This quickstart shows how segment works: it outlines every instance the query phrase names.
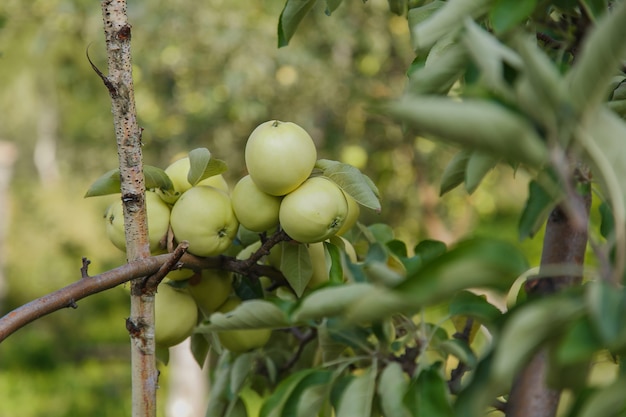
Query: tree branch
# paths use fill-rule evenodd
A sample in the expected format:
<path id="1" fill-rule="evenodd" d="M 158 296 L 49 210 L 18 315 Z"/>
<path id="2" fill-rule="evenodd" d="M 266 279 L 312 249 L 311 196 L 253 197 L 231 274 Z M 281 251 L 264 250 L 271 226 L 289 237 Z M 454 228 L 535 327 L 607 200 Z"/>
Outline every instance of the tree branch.
<path id="1" fill-rule="evenodd" d="M 528 364 L 521 370 L 513 384 L 506 410 L 506 417 L 520 417 L 524 416 L 545 417 L 555 417 L 560 397 L 560 391 L 547 386 L 546 378 L 549 366 L 549 360 L 547 348 L 543 347 L 530 360 Z M 546 226 L 541 263 L 542 268 L 552 265 L 573 265 L 582 271 L 588 235 L 586 223 L 582 226 L 562 206 L 558 205 L 551 213 Z M 559 276 L 550 276 L 530 281 L 525 284 L 525 289 L 529 297 L 540 297 L 553 294 L 573 285 L 579 285 L 582 280 L 582 274 L 566 274 Z M 584 175 L 577 175 L 576 171 L 573 176 L 582 194 L 570 195 L 572 206 L 582 208 L 584 219 L 588 219 L 591 202 L 591 195 L 589 177 Z"/>
<path id="2" fill-rule="evenodd" d="M 81 270 L 81 279 L 61 289 L 46 295 L 17 308 L 0 318 L 0 342 L 22 327 L 39 318 L 58 310 L 69 307 L 77 307 L 76 302 L 86 297 L 109 289 L 132 280 L 140 281 L 137 288 L 144 289 L 156 286 L 167 273 L 182 263 L 187 267 L 195 269 L 221 269 L 247 276 L 254 277 L 267 276 L 277 283 L 286 285 L 287 281 L 281 272 L 270 266 L 255 263 L 251 264 L 246 260 L 239 260 L 233 257 L 222 256 L 202 258 L 191 255 L 185 252 L 188 245 L 184 241 L 172 253 L 154 256 L 133 261 L 114 269 L 95 276 L 88 276 L 87 271 L 88 260 L 83 258 Z"/>

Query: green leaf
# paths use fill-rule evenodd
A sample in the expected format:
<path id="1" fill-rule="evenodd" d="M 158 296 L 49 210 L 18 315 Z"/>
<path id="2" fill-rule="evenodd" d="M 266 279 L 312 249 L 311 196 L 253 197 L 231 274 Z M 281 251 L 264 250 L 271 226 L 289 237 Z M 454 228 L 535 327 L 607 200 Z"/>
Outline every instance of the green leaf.
<path id="1" fill-rule="evenodd" d="M 406 313 L 417 312 L 421 308 L 449 298 L 458 291 L 469 288 L 484 287 L 505 291 L 528 267 L 527 262 L 519 250 L 506 242 L 488 239 L 474 239 L 460 243 L 449 251 L 427 263 L 415 271 L 407 271 L 407 278 L 392 290 L 380 288 L 376 291 L 365 291 L 358 295 L 343 312 L 345 319 L 357 322 L 380 319 L 401 312 Z"/>
<path id="2" fill-rule="evenodd" d="M 410 415 L 403 403 L 403 399 L 408 389 L 409 383 L 408 377 L 403 371 L 401 365 L 397 362 L 390 362 L 381 373 L 377 389 L 378 395 L 380 399 L 381 407 L 383 412 L 386 417 L 409 417 Z"/>
<path id="3" fill-rule="evenodd" d="M 443 377 L 438 365 L 434 365 L 422 370 L 417 378 L 412 380 L 404 400 L 406 406 L 411 412 L 413 416 L 451 417 L 454 415 L 451 404 L 446 382 Z"/>
<path id="4" fill-rule="evenodd" d="M 588 16 L 595 22 L 607 13 L 608 3 L 607 5 L 607 0 L 581 0 L 580 3 L 586 11 Z"/>
<path id="5" fill-rule="evenodd" d="M 617 290 L 614 286 L 603 281 L 596 281 L 587 285 L 587 302 L 589 306 L 590 314 L 590 319 L 598 335 L 604 344 L 610 347 L 618 344 L 622 344 L 626 342 L 626 326 L 624 325 L 623 318 L 626 313 L 626 293 L 622 290 Z"/>
<path id="6" fill-rule="evenodd" d="M 491 9 L 489 15 L 492 27 L 496 33 L 500 33 L 507 32 L 528 19 L 532 14 L 537 4 L 537 0 L 497 0 Z"/>
<path id="7" fill-rule="evenodd" d="M 615 231 L 615 227 L 613 214 L 609 204 L 605 202 L 602 202 L 599 207 L 600 217 L 601 215 L 600 233 L 606 240 L 612 237 Z"/>
<path id="8" fill-rule="evenodd" d="M 329 283 L 339 284 L 343 283 L 343 268 L 342 264 L 341 253 L 338 247 L 334 243 L 324 242 L 325 249 L 330 256 L 331 264 L 329 275 Z"/>
<path id="9" fill-rule="evenodd" d="M 319 410 L 323 404 L 324 400 L 330 390 L 328 383 L 331 379 L 333 372 L 328 370 L 316 370 L 302 378 L 291 392 L 287 400 L 284 405 L 281 415 L 285 417 L 295 416 L 302 417 L 317 417 Z"/>
<path id="10" fill-rule="evenodd" d="M 566 332 L 555 347 L 553 357 L 557 363 L 567 365 L 585 362 L 592 358 L 597 352 L 603 348 L 603 344 L 598 339 L 596 330 L 588 317 L 584 316 L 567 326 Z"/>
<path id="11" fill-rule="evenodd" d="M 326 5 L 325 14 L 329 16 L 340 6 L 343 1 L 344 0 L 326 0 Z"/>
<path id="12" fill-rule="evenodd" d="M 212 158 L 209 150 L 205 148 L 198 148 L 189 152 L 190 168 L 187 177 L 188 182 L 193 186 L 203 179 L 223 173 L 227 170 L 227 166 L 225 162 L 221 160 Z"/>
<path id="13" fill-rule="evenodd" d="M 204 335 L 195 333 L 191 335 L 191 346 L 190 348 L 193 356 L 197 364 L 202 368 L 205 362 L 210 348 L 210 344 Z"/>
<path id="14" fill-rule="evenodd" d="M 444 254 L 447 250 L 446 244 L 440 241 L 427 239 L 421 241 L 414 247 L 414 251 L 415 255 L 420 257 L 424 262 L 428 262 L 435 259 L 440 256 Z"/>
<path id="15" fill-rule="evenodd" d="M 288 242 L 282 242 L 281 246 L 282 252 L 280 270 L 283 274 L 298 297 L 301 297 L 307 285 L 311 279 L 313 271 L 309 252 L 304 244 L 292 244 Z"/>
<path id="16" fill-rule="evenodd" d="M 370 179 L 354 166 L 343 163 L 328 164 L 322 161 L 322 165 L 327 167 L 323 171 L 323 175 L 327 177 L 337 184 L 344 191 L 355 199 L 360 204 L 376 211 L 380 213 L 381 207 L 379 196 L 379 191 Z"/>
<path id="17" fill-rule="evenodd" d="M 471 317 L 488 327 L 493 324 L 502 316 L 502 312 L 496 307 L 490 303 L 483 297 L 468 291 L 460 291 L 454 295 L 449 304 L 449 311 L 451 316 L 464 316 Z"/>
<path id="18" fill-rule="evenodd" d="M 121 183 L 119 169 L 114 169 L 104 174 L 95 181 L 89 188 L 84 197 L 90 197 L 117 194 L 121 192 Z M 145 185 L 146 189 L 152 189 L 173 190 L 173 184 L 165 172 L 160 168 L 148 165 L 144 165 L 143 170 L 145 181 Z"/>
<path id="19" fill-rule="evenodd" d="M 311 9 L 315 4 L 317 0 L 287 0 L 283 9 L 280 15 L 278 26 L 278 47 L 287 46 L 290 40 L 294 34 L 298 26 Z"/>
<path id="20" fill-rule="evenodd" d="M 329 319 L 324 319 L 321 324 L 317 326 L 317 334 L 319 349 L 321 350 L 322 360 L 323 363 L 328 363 L 340 357 L 346 348 L 346 345 L 332 337 L 332 332 L 329 328 Z"/>
<path id="21" fill-rule="evenodd" d="M 447 165 L 442 175 L 440 187 L 440 196 L 442 196 L 464 182 L 467 168 L 468 162 L 473 152 L 471 150 L 463 149 L 458 152 L 455 155 Z"/>
<path id="22" fill-rule="evenodd" d="M 229 388 L 230 394 L 237 394 L 243 387 L 245 382 L 250 374 L 253 372 L 256 353 L 250 352 L 237 356 L 231 366 Z"/>
<path id="23" fill-rule="evenodd" d="M 490 171 L 497 165 L 498 159 L 490 155 L 477 151 L 472 153 L 467 165 L 465 179 L 465 187 L 467 192 L 471 194 L 475 191 L 486 175 Z"/>
<path id="24" fill-rule="evenodd" d="M 373 243 L 377 242 L 381 244 L 385 244 L 390 241 L 394 239 L 394 234 L 393 230 L 389 225 L 382 223 L 377 223 L 367 226 L 368 229 L 371 233 L 374 239 Z"/>
<path id="25" fill-rule="evenodd" d="M 518 54 L 514 51 L 505 45 L 490 33 L 471 19 L 466 19 L 465 24 L 465 31 L 463 35 L 463 42 L 472 58 L 473 63 L 480 72 L 480 79 L 487 87 L 495 92 L 500 96 L 507 99 L 511 99 L 512 91 L 510 84 L 505 77 L 505 68 L 521 69 L 523 64 Z"/>
<path id="26" fill-rule="evenodd" d="M 208 407 L 206 413 L 207 416 L 222 416 L 225 414 L 230 401 L 228 399 L 228 392 L 230 372 L 230 353 L 227 351 L 221 355 L 216 365 L 213 369 L 214 376 L 211 384 L 211 388 L 208 401 Z"/>
<path id="27" fill-rule="evenodd" d="M 464 147 L 482 151 L 504 159 L 510 162 L 521 162 L 534 166 L 543 164 L 548 158 L 547 148 L 529 121 L 500 105 L 490 101 L 470 98 L 460 102 L 449 98 L 432 96 L 406 97 L 388 105 L 388 113 L 415 126 L 420 134 L 431 136 L 439 140 L 454 143 Z"/>
<path id="28" fill-rule="evenodd" d="M 622 376 L 609 385 L 601 388 L 592 394 L 581 411 L 578 417 L 595 417 L 599 416 L 606 417 L 621 417 L 625 415 L 626 411 L 626 402 L 624 401 L 623 388 L 626 383 L 626 379 Z"/>
<path id="29" fill-rule="evenodd" d="M 449 339 L 437 344 L 437 349 L 442 351 L 447 355 L 451 355 L 457 358 L 460 362 L 465 364 L 471 368 L 474 368 L 477 364 L 478 360 L 475 354 L 465 341 L 457 339 Z"/>
<path id="30" fill-rule="evenodd" d="M 257 299 L 255 300 L 247 300 L 243 302 L 233 310 L 226 313 L 217 312 L 212 314 L 209 321 L 201 324 L 196 328 L 196 333 L 205 333 L 220 330 L 272 328 L 278 328 L 287 326 L 289 324 L 284 312 L 277 306 L 271 302 L 263 300 Z"/>
<path id="31" fill-rule="evenodd" d="M 395 14 L 401 16 L 407 11 L 408 5 L 408 1 L 406 0 L 388 0 L 388 3 L 390 11 Z"/>
<path id="32" fill-rule="evenodd" d="M 340 316 L 353 303 L 366 294 L 375 294 L 379 292 L 376 286 L 365 283 L 358 283 L 341 286 L 320 288 L 304 298 L 301 303 L 292 316 L 293 322 L 301 322 L 335 316 Z"/>
<path id="33" fill-rule="evenodd" d="M 372 409 L 372 404 L 376 385 L 377 367 L 375 361 L 370 367 L 361 374 L 352 379 L 342 392 L 336 412 L 336 417 L 345 417 L 370 416 Z"/>
<path id="34" fill-rule="evenodd" d="M 300 381 L 316 371 L 315 369 L 306 369 L 292 374 L 280 382 L 274 391 L 265 401 L 261 409 L 260 417 L 280 417 L 285 404 L 288 400 L 291 394 Z"/>
<path id="35" fill-rule="evenodd" d="M 518 228 L 519 234 L 519 239 L 523 240 L 529 237 L 533 237 L 546 221 L 551 211 L 554 207 L 556 203 L 553 197 L 541 186 L 539 182 L 532 180 L 529 184 L 529 195 L 521 215 Z"/>
<path id="36" fill-rule="evenodd" d="M 425 14 L 418 19 L 415 17 L 409 21 L 411 30 L 413 49 L 419 52 L 430 49 L 435 42 L 441 38 L 457 32 L 461 29 L 467 17 L 476 17 L 486 13 L 493 0 L 450 0 L 443 4 L 438 4 L 432 8 L 436 10 L 431 16 Z M 412 10 L 421 10 L 419 9 L 411 9 L 409 13 L 410 19 Z"/>
<path id="37" fill-rule="evenodd" d="M 571 70 L 567 75 L 567 80 L 573 107 L 578 115 L 584 114 L 589 109 L 596 110 L 599 104 L 605 101 L 609 94 L 609 87 L 611 79 L 617 72 L 622 61 L 626 55 L 626 42 L 622 42 L 626 35 L 626 3 L 620 2 L 615 4 L 611 11 L 601 18 L 592 28 L 589 35 L 585 39 L 581 50 Z"/>
<path id="38" fill-rule="evenodd" d="M 567 323 L 577 318 L 583 313 L 585 306 L 580 300 L 574 297 L 569 298 L 563 297 L 559 298 L 553 297 L 529 303 L 514 311 L 508 319 L 502 331 L 499 342 L 496 346 L 492 366 L 492 373 L 493 383 L 504 385 L 509 384 L 515 374 L 528 360 L 531 354 L 548 338 L 553 335 Z"/>
<path id="39" fill-rule="evenodd" d="M 433 46 L 422 66 L 418 67 L 420 61 L 416 60 L 413 65 L 409 68 L 409 85 L 407 90 L 413 94 L 440 94 L 444 95 L 448 93 L 453 85 L 460 79 L 466 69 L 469 59 L 466 48 L 462 45 L 457 43 L 451 43 L 448 38 L 443 38 Z"/>

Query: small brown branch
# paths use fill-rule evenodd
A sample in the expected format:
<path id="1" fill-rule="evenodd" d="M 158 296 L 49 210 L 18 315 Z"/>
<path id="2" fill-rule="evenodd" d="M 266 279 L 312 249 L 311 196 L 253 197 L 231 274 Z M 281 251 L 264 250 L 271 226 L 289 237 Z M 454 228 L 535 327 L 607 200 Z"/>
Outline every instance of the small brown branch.
<path id="1" fill-rule="evenodd" d="M 457 366 L 457 367 L 451 371 L 451 375 L 448 384 L 449 389 L 452 394 L 458 394 L 461 389 L 461 381 L 466 372 L 470 369 L 468 365 L 460 361 Z M 472 318 L 468 318 L 466 322 L 462 332 L 457 332 L 451 337 L 462 341 L 469 346 L 471 333 L 473 327 L 474 321 Z"/>
<path id="2" fill-rule="evenodd" d="M 158 269 L 172 257 L 171 253 L 134 261 L 109 271 L 87 278 L 83 278 L 65 287 L 23 305 L 8 313 L 0 319 L 0 342 L 25 325 L 41 317 L 63 308 L 75 306 L 77 301 L 89 296 L 109 289 L 134 279 L 151 275 L 158 271 Z"/>
<path id="3" fill-rule="evenodd" d="M 81 269 L 81 279 L 65 287 L 30 302 L 13 310 L 0 319 L 0 342 L 25 325 L 41 317 L 63 308 L 71 307 L 77 308 L 76 302 L 88 296 L 107 290 L 123 283 L 143 277 L 148 277 L 138 288 L 143 288 L 142 292 L 153 291 L 170 270 L 175 269 L 181 261 L 185 266 L 198 270 L 203 269 L 222 269 L 244 275 L 257 276 L 267 276 L 276 282 L 287 283 L 285 277 L 277 270 L 270 266 L 258 264 L 249 264 L 244 260 L 223 256 L 202 258 L 186 253 L 187 243 L 181 243 L 172 253 L 154 256 L 137 260 L 101 274 L 90 277 L 86 275 L 89 262 L 85 257 Z"/>
<path id="4" fill-rule="evenodd" d="M 90 266 L 91 261 L 84 257 L 82 258 L 81 277 L 82 278 L 89 278 L 88 269 L 89 264 Z"/>
<path id="5" fill-rule="evenodd" d="M 289 359 L 289 360 L 282 365 L 279 370 L 279 374 L 282 374 L 290 370 L 296 363 L 300 358 L 307 344 L 314 340 L 317 336 L 317 330 L 314 328 L 309 329 L 306 333 L 302 333 L 298 328 L 291 329 L 293 335 L 298 339 L 299 343 L 297 350 L 294 353 Z"/>

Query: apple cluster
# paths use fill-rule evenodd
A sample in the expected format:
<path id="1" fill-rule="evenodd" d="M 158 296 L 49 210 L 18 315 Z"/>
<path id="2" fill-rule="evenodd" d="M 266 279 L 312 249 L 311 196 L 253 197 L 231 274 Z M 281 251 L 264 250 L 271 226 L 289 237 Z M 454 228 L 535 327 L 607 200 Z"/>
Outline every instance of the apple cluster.
<path id="1" fill-rule="evenodd" d="M 153 254 L 165 252 L 168 240 L 189 242 L 188 253 L 202 257 L 216 256 L 227 252 L 241 229 L 257 233 L 272 232 L 280 228 L 293 240 L 307 244 L 312 259 L 324 257 L 323 241 L 349 230 L 356 222 L 360 211 L 359 204 L 333 181 L 316 170 L 317 152 L 311 136 L 295 123 L 273 120 L 261 124 L 250 134 L 245 149 L 245 161 L 248 174 L 238 181 L 231 191 L 222 174 L 212 175 L 193 184 L 189 182 L 191 162 L 189 157 L 178 159 L 164 170 L 172 185 L 173 190 L 154 189 L 146 192 L 146 206 L 150 249 Z M 181 342 L 191 334 L 200 317 L 207 317 L 216 311 L 225 312 L 232 310 L 242 301 L 233 294 L 232 273 L 227 271 L 179 269 L 169 272 L 167 282 L 159 287 L 155 303 L 157 331 L 155 337 L 159 346 L 171 346 Z M 223 347 L 235 351 L 245 351 L 265 345 L 270 336 L 270 330 L 219 331 L 218 336 Z M 125 251 L 125 233 L 122 202 L 118 201 L 110 206 L 105 214 L 107 234 L 113 245 Z M 318 271 L 314 270 L 310 285 L 317 285 L 328 279 L 328 268 L 323 267 Z M 314 265 L 328 264 L 314 261 Z"/>

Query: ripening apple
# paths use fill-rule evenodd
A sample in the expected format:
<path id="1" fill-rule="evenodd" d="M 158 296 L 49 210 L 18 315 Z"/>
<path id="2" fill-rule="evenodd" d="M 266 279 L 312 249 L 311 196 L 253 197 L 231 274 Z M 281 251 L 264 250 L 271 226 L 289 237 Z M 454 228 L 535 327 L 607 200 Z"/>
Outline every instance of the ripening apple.
<path id="1" fill-rule="evenodd" d="M 197 323 L 197 308 L 196 303 L 189 293 L 185 289 L 175 288 L 164 281 L 158 287 L 155 296 L 155 343 L 160 346 L 167 347 L 177 345 L 191 335 Z"/>
<path id="2" fill-rule="evenodd" d="M 198 307 L 202 312 L 207 317 L 218 309 L 227 299 L 232 291 L 232 273 L 228 271 L 213 269 L 204 269 L 201 273 L 197 274 L 189 280 L 188 290 L 195 301 Z"/>
<path id="3" fill-rule="evenodd" d="M 233 352 L 244 352 L 259 348 L 263 346 L 269 341 L 271 334 L 271 329 L 242 329 L 240 330 L 228 330 L 216 332 L 222 346 L 226 349 Z M 230 312 L 242 303 L 242 300 L 237 297 L 231 297 L 220 307 L 218 311 L 224 313 Z"/>
<path id="4" fill-rule="evenodd" d="M 336 235 L 342 235 L 352 228 L 356 223 L 360 214 L 360 206 L 356 200 L 348 194 L 344 192 L 348 205 L 348 212 L 346 218 L 342 227 L 337 231 Z"/>
<path id="5" fill-rule="evenodd" d="M 247 229 L 254 232 L 263 232 L 278 226 L 279 217 L 279 209 L 282 198 L 280 197 L 268 194 L 260 190 L 253 181 L 249 174 L 240 179 L 233 189 L 231 196 L 232 206 L 239 222 Z"/>
<path id="6" fill-rule="evenodd" d="M 185 240 L 189 243 L 188 252 L 198 256 L 213 256 L 223 253 L 231 244 L 237 233 L 239 224 L 232 208 L 230 197 L 225 192 L 211 186 L 195 186 L 183 193 L 172 208 L 170 222 L 174 236 L 178 242 Z"/>
<path id="7" fill-rule="evenodd" d="M 314 177 L 307 180 L 299 187 L 284 197 L 281 203 L 279 214 L 279 221 L 283 229 L 292 239 L 304 243 L 321 242 L 336 234 L 344 224 L 348 211 L 348 202 L 341 188 L 332 181 L 324 177 Z"/>
<path id="8" fill-rule="evenodd" d="M 148 235 L 150 251 L 154 253 L 161 249 L 161 241 L 167 233 L 169 228 L 170 208 L 155 192 L 150 191 L 146 191 L 145 196 L 146 209 L 147 213 Z M 121 199 L 110 205 L 106 211 L 104 218 L 106 222 L 106 232 L 109 239 L 116 247 L 123 251 L 126 251 L 126 244 L 123 213 L 123 205 Z"/>
<path id="9" fill-rule="evenodd" d="M 187 178 L 190 168 L 190 162 L 189 157 L 184 157 L 173 162 L 164 170 L 172 182 L 174 189 L 173 197 L 159 191 L 158 190 L 159 195 L 166 201 L 171 204 L 172 204 L 186 191 L 192 187 Z M 227 182 L 221 174 L 219 174 L 204 179 L 200 181 L 195 185 L 201 185 L 212 186 L 228 193 L 229 189 Z"/>
<path id="10" fill-rule="evenodd" d="M 281 196 L 293 191 L 309 177 L 317 160 L 317 153 L 315 145 L 309 134 L 301 127 L 295 123 L 272 120 L 263 123 L 256 127 L 248 138 L 245 149 L 245 161 L 247 169 L 254 182 L 260 190 L 270 195 Z"/>

